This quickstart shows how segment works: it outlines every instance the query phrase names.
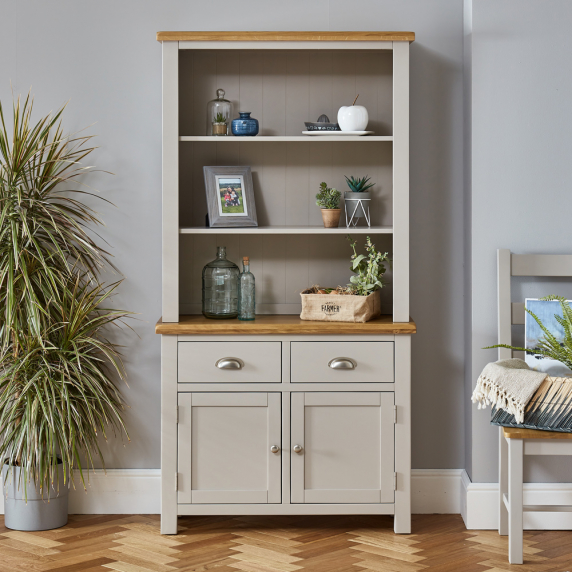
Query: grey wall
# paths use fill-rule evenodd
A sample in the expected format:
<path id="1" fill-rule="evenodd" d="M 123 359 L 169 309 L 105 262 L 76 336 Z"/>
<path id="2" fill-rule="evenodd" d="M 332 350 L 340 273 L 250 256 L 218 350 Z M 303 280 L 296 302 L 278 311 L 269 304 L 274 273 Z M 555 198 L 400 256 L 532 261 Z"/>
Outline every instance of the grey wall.
<path id="1" fill-rule="evenodd" d="M 139 336 L 123 338 L 130 388 L 124 392 L 131 406 L 127 418 L 132 441 L 124 447 L 114 440 L 105 448 L 109 467 L 148 468 L 159 467 L 159 341 L 152 328 L 160 314 L 161 102 L 161 48 L 154 38 L 157 30 L 414 30 L 418 38 L 411 48 L 411 238 L 412 315 L 420 327 L 413 346 L 413 462 L 414 468 L 458 468 L 464 465 L 463 404 L 463 197 L 462 0 L 315 0 L 255 0 L 206 2 L 202 0 L 129 0 L 65 1 L 0 0 L 0 97 L 5 104 L 10 102 L 10 80 L 16 93 L 27 92 L 31 85 L 36 98 L 38 116 L 70 100 L 65 117 L 66 129 L 73 130 L 95 123 L 89 131 L 97 135 L 98 149 L 91 162 L 115 175 L 95 174 L 88 180 L 118 207 L 97 206 L 107 224 L 101 234 L 112 245 L 116 263 L 126 277 L 115 303 L 141 314 L 133 326 Z"/>
<path id="2" fill-rule="evenodd" d="M 474 383 L 483 366 L 497 357 L 495 351 L 480 349 L 496 342 L 496 248 L 507 248 L 520 253 L 571 253 L 572 241 L 567 231 L 572 210 L 572 171 L 570 167 L 570 152 L 572 148 L 572 77 L 570 71 L 572 4 L 567 0 L 472 0 L 472 188 L 470 209 L 471 263 L 472 331 L 472 369 L 469 380 Z M 490 412 L 473 409 L 470 423 L 472 438 L 472 481 L 491 482 L 497 480 L 497 430 L 488 425 Z M 571 297 L 572 286 L 565 281 L 523 280 L 513 285 L 513 299 L 556 293 Z M 571 459 L 528 465 L 526 479 L 542 481 L 570 481 Z"/>

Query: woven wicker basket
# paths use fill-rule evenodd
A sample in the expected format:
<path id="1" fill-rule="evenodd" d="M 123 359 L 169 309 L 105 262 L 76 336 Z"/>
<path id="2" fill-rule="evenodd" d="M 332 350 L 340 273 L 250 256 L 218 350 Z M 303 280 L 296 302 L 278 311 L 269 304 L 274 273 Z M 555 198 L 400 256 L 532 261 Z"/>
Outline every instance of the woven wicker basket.
<path id="1" fill-rule="evenodd" d="M 566 377 L 552 377 L 548 376 L 535 393 L 526 407 L 523 424 L 516 423 L 514 415 L 508 413 L 504 410 L 493 408 L 492 413 L 491 424 L 499 426 L 562 432 L 572 432 L 572 378 Z"/>

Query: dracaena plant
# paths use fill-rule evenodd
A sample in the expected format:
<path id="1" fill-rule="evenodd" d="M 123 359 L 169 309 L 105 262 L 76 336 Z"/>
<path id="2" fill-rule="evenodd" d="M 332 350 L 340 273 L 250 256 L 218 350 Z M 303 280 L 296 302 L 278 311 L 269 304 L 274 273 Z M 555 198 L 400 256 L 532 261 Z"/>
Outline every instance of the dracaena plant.
<path id="1" fill-rule="evenodd" d="M 564 339 L 561 341 L 544 325 L 539 317 L 533 312 L 527 308 L 525 310 L 538 324 L 544 335 L 539 341 L 537 346 L 534 350 L 503 344 L 499 344 L 487 347 L 482 349 L 500 348 L 501 347 L 517 351 L 524 351 L 528 353 L 537 354 L 559 361 L 572 370 L 572 309 L 569 302 L 563 297 L 551 295 L 540 299 L 547 301 L 559 301 L 562 312 L 562 316 L 557 315 L 553 316 L 563 329 L 564 335 Z"/>
<path id="2" fill-rule="evenodd" d="M 109 299 L 119 283 L 106 286 L 99 281 L 98 273 L 109 262 L 107 252 L 96 243 L 87 228 L 101 224 L 96 214 L 82 201 L 89 193 L 81 188 L 80 176 L 90 171 L 80 163 L 94 149 L 88 145 L 91 137 L 65 135 L 60 121 L 65 108 L 32 123 L 33 103 L 29 96 L 22 102 L 19 97 L 13 104 L 11 130 L 0 102 L 0 461 L 19 467 L 25 489 L 32 480 L 50 497 L 50 483 L 57 482 L 58 456 L 63 463 L 66 485 L 73 479 L 74 471 L 78 469 L 84 486 L 84 470 L 93 468 L 94 455 L 104 460 L 96 439 L 110 428 L 126 431 L 122 418 L 124 402 L 114 380 L 125 376 L 117 346 L 106 335 L 107 326 L 121 324 L 128 312 L 107 308 Z"/>

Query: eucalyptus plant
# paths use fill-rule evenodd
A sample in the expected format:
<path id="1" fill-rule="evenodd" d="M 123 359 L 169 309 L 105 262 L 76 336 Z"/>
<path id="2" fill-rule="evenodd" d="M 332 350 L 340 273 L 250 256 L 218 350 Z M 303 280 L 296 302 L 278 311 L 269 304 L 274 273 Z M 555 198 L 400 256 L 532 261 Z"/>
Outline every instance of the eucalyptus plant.
<path id="1" fill-rule="evenodd" d="M 559 301 L 562 312 L 562 316 L 557 315 L 553 316 L 563 329 L 564 335 L 563 341 L 561 341 L 544 325 L 539 317 L 533 312 L 525 307 L 526 312 L 535 320 L 541 329 L 544 335 L 539 341 L 537 346 L 534 350 L 503 344 L 499 344 L 487 347 L 482 349 L 489 349 L 501 347 L 517 351 L 522 351 L 532 354 L 538 354 L 559 361 L 572 370 L 572 308 L 567 300 L 563 297 L 552 295 L 540 299 L 547 301 Z"/>
<path id="2" fill-rule="evenodd" d="M 366 241 L 366 249 L 367 255 L 361 254 L 357 254 L 356 247 L 357 243 L 349 234 L 347 238 L 353 250 L 352 261 L 350 268 L 356 274 L 350 277 L 350 284 L 348 287 L 352 294 L 366 296 L 383 287 L 383 276 L 386 270 L 384 262 L 390 262 L 387 252 L 383 253 L 377 251 L 369 236 Z"/>
<path id="3" fill-rule="evenodd" d="M 32 479 L 50 497 L 49 483 L 57 482 L 58 456 L 64 465 L 64 481 L 69 485 L 77 468 L 84 486 L 84 468 L 93 468 L 94 454 L 104 462 L 97 440 L 109 426 L 126 433 L 122 417 L 124 402 L 113 378 L 124 379 L 124 370 L 117 346 L 106 337 L 106 326 L 120 324 L 128 312 L 107 308 L 108 302 L 120 282 L 106 286 L 99 281 L 98 274 L 103 267 L 110 264 L 107 252 L 92 239 L 89 227 L 101 224 L 97 215 L 83 200 L 86 195 L 97 196 L 83 189 L 79 178 L 93 169 L 80 163 L 95 149 L 88 145 L 91 136 L 65 135 L 60 121 L 65 108 L 32 123 L 33 102 L 28 94 L 22 104 L 19 97 L 12 105 L 12 129 L 8 128 L 3 107 L 0 102 L 0 460 L 20 469 L 25 488 Z M 82 453 L 87 465 L 82 465 Z"/>

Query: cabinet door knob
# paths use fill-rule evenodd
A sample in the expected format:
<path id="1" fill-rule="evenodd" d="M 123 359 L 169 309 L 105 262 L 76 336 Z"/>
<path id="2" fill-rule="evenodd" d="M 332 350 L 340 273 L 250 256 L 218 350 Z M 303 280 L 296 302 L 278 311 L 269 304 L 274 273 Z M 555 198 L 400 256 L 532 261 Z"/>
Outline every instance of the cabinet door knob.
<path id="1" fill-rule="evenodd" d="M 226 357 L 227 358 L 222 358 L 218 360 L 215 364 L 217 368 L 222 369 L 242 369 L 244 366 L 244 362 L 238 358 Z"/>
<path id="2" fill-rule="evenodd" d="M 273 445 L 270 449 L 272 453 L 278 453 L 280 450 L 279 446 Z"/>
<path id="3" fill-rule="evenodd" d="M 351 358 L 339 357 L 340 358 L 335 358 L 331 360 L 328 364 L 329 367 L 333 369 L 354 369 L 357 367 L 357 363 Z"/>
<path id="4" fill-rule="evenodd" d="M 298 445 L 296 445 L 293 447 L 293 451 L 297 453 L 300 453 L 302 450 L 303 449 L 302 446 Z"/>

